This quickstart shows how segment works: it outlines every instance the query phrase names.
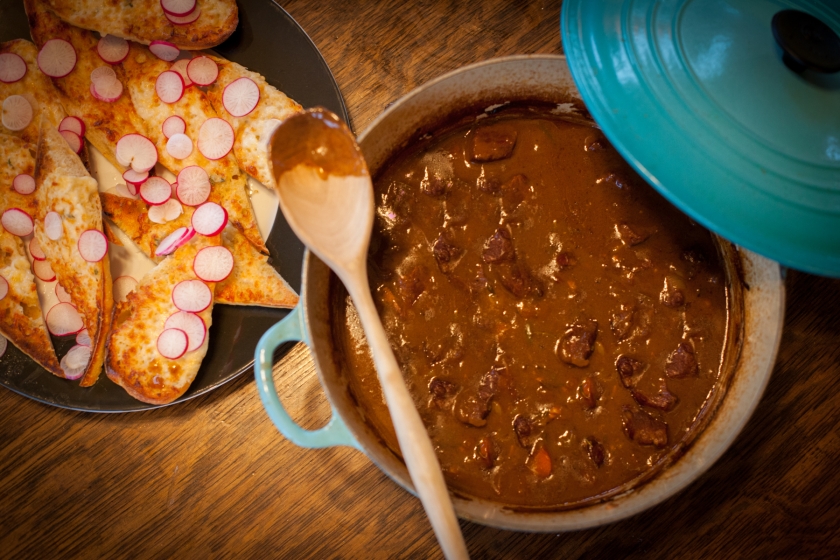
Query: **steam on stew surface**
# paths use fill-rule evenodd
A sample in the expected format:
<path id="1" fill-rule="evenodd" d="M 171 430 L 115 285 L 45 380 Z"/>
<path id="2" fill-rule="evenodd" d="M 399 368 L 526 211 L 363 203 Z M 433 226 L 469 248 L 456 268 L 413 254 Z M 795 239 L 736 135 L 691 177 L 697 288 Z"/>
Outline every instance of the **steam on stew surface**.
<path id="1" fill-rule="evenodd" d="M 674 208 L 636 176 L 596 128 L 563 120 L 544 109 L 517 107 L 477 119 L 473 117 L 420 140 L 388 164 L 375 180 L 377 215 L 369 259 L 371 287 L 392 346 L 435 447 L 449 485 L 458 493 L 521 506 L 570 506 L 619 491 L 651 475 L 680 442 L 692 437 L 711 395 L 717 390 L 727 326 L 727 280 L 710 234 Z M 393 450 L 399 449 L 356 314 L 346 297 L 336 309 L 338 340 L 350 373 L 350 389 L 369 421 Z"/>

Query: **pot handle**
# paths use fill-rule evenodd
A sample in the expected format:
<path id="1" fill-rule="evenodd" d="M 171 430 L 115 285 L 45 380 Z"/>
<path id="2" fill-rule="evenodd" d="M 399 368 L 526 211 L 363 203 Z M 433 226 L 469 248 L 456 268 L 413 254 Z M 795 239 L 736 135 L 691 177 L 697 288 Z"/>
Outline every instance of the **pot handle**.
<path id="1" fill-rule="evenodd" d="M 301 341 L 308 345 L 310 342 L 306 333 L 303 314 L 299 303 L 282 321 L 277 323 L 264 333 L 257 345 L 255 353 L 255 374 L 258 391 L 265 409 L 278 430 L 288 439 L 298 446 L 310 448 L 321 448 L 340 445 L 361 449 L 339 415 L 334 412 L 326 426 L 316 430 L 308 430 L 299 426 L 290 416 L 279 399 L 272 375 L 274 350 L 287 341 Z"/>

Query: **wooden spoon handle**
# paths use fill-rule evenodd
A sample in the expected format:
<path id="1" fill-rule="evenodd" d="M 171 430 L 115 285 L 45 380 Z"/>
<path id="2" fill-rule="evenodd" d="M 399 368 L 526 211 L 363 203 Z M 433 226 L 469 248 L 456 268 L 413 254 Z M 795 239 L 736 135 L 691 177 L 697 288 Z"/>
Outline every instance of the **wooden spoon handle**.
<path id="1" fill-rule="evenodd" d="M 428 516 L 445 556 L 452 560 L 468 559 L 469 555 L 446 487 L 442 472 L 430 439 L 408 390 L 387 338 L 370 293 L 365 270 L 354 273 L 352 278 L 343 279 L 356 306 L 372 355 L 403 456 L 413 483 Z"/>

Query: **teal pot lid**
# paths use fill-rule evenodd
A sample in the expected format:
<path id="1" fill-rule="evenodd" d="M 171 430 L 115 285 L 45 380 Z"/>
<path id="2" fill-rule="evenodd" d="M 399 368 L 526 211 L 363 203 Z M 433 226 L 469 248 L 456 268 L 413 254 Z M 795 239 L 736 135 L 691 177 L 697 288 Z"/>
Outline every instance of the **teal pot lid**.
<path id="1" fill-rule="evenodd" d="M 771 26 L 775 13 L 792 8 L 817 17 L 829 35 L 815 40 L 830 41 L 840 33 L 840 1 L 789 0 L 564 0 L 560 25 L 563 43 L 572 74 L 589 111 L 611 142 L 648 182 L 694 219 L 734 242 L 791 267 L 819 274 L 840 276 L 840 73 L 824 73 L 809 69 L 797 73 L 783 62 L 783 52 Z M 777 21 L 779 41 L 789 41 L 790 23 Z M 822 63 L 836 45 L 822 42 Z M 794 68 L 799 53 L 795 44 L 787 62 Z"/>

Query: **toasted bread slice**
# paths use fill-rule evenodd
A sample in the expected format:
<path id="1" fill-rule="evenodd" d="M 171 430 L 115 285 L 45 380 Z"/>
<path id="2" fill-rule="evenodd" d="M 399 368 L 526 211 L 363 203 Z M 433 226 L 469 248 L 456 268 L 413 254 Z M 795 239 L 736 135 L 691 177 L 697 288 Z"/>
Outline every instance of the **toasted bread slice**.
<path id="1" fill-rule="evenodd" d="M 178 311 L 173 302 L 172 290 L 181 281 L 197 279 L 193 269 L 193 261 L 198 251 L 205 247 L 220 244 L 219 236 L 209 237 L 195 235 L 188 243 L 178 249 L 143 277 L 127 298 L 116 305 L 113 327 L 107 344 L 106 373 L 110 379 L 125 389 L 133 397 L 149 404 L 168 404 L 184 394 L 194 379 L 208 348 L 208 335 L 199 347 L 174 360 L 163 357 L 158 350 L 157 341 L 168 318 Z M 203 321 L 208 332 L 212 322 L 212 305 L 197 314 Z M 213 283 L 207 283 L 211 291 L 216 287 Z"/>
<path id="2" fill-rule="evenodd" d="M 268 257 L 258 252 L 238 230 L 229 226 L 222 233 L 222 244 L 232 251 L 234 258 L 234 267 L 230 276 L 216 285 L 215 300 L 217 304 L 240 305 L 252 305 L 268 307 L 291 308 L 297 304 L 298 296 L 268 261 Z M 189 225 L 193 209 L 185 206 L 184 213 L 176 220 L 162 225 L 148 221 L 146 204 L 141 200 L 122 197 L 109 193 L 100 193 L 103 212 L 116 226 L 129 236 L 144 253 L 154 260 L 161 260 L 153 254 L 160 241 L 177 228 Z"/>
<path id="3" fill-rule="evenodd" d="M 83 232 L 92 229 L 102 232 L 102 214 L 97 182 L 90 176 L 79 158 L 70 148 L 62 136 L 52 126 L 46 125 L 42 127 L 35 174 L 38 208 L 35 218 L 35 235 L 61 286 L 66 290 L 81 316 L 91 338 L 92 355 L 81 381 L 80 386 L 94 385 L 101 371 L 104 358 L 105 336 L 109 329 L 113 304 L 109 260 L 107 256 L 97 262 L 87 262 L 79 252 L 78 241 Z M 57 241 L 49 238 L 44 230 L 44 218 L 48 212 L 56 212 L 61 216 L 63 232 Z"/>
<path id="4" fill-rule="evenodd" d="M 202 10 L 196 22 L 184 25 L 175 25 L 166 18 L 159 0 L 137 0 L 113 2 L 104 2 L 100 0 L 49 0 L 50 6 L 62 19 L 73 25 L 105 34 L 111 34 L 145 44 L 155 40 L 163 40 L 173 43 L 182 49 L 194 50 L 212 47 L 222 42 L 233 33 L 238 23 L 238 10 L 235 0 L 198 0 L 197 9 Z"/>
<path id="5" fill-rule="evenodd" d="M 230 222 L 245 235 L 248 240 L 263 253 L 268 252 L 259 231 L 248 193 L 246 175 L 239 167 L 233 154 L 229 153 L 218 160 L 210 160 L 204 157 L 198 148 L 199 129 L 207 119 L 218 116 L 205 95 L 198 87 L 188 87 L 180 99 L 173 103 L 163 103 L 158 96 L 155 87 L 158 76 L 171 68 L 171 64 L 157 58 L 145 46 L 132 44 L 128 57 L 123 63 L 127 79 L 126 84 L 137 111 L 147 124 L 148 135 L 158 148 L 160 163 L 177 175 L 180 170 L 191 165 L 202 167 L 209 175 L 212 185 L 210 200 L 223 206 L 228 212 Z M 162 131 L 163 122 L 172 115 L 180 116 L 186 123 L 186 135 L 193 141 L 193 151 L 186 159 L 177 160 L 170 156 L 167 150 L 167 140 Z"/>
<path id="6" fill-rule="evenodd" d="M 27 69 L 23 78 L 15 82 L 10 83 L 0 82 L 0 104 L 10 95 L 23 95 L 29 102 L 33 109 L 33 119 L 27 127 L 19 131 L 12 131 L 0 124 L 0 132 L 21 138 L 34 145 L 38 144 L 40 122 L 42 117 L 56 127 L 64 116 L 64 110 L 57 100 L 54 86 L 48 77 L 41 72 L 37 64 L 38 48 L 31 42 L 21 39 L 17 39 L 0 44 L 0 53 L 13 53 L 18 55 L 26 62 Z"/>
<path id="7" fill-rule="evenodd" d="M 59 100 L 69 115 L 79 117 L 86 125 L 85 138 L 96 148 L 119 170 L 124 171 L 126 166 L 120 165 L 115 156 L 116 144 L 124 135 L 132 133 L 146 134 L 146 126 L 135 110 L 128 92 L 124 90 L 120 98 L 114 102 L 101 101 L 91 96 L 91 72 L 101 66 L 110 66 L 101 59 L 97 53 L 98 37 L 92 32 L 69 25 L 57 17 L 49 8 L 46 0 L 24 0 L 33 39 L 39 47 L 51 38 L 65 39 L 72 44 L 76 52 L 77 60 L 75 68 L 64 78 L 51 79 L 59 93 Z M 119 80 L 126 85 L 121 65 L 112 66 Z"/>
<path id="8" fill-rule="evenodd" d="M 34 279 L 26 253 L 23 240 L 0 227 L 0 274 L 8 284 L 8 292 L 0 302 L 0 333 L 26 354 L 47 370 L 60 377 L 64 377 L 45 324 Z M 11 186 L 15 176 L 20 173 L 34 175 L 35 157 L 35 147 L 18 138 L 0 134 L 0 162 L 5 162 L 0 168 L 0 213 L 11 207 L 26 209 L 33 216 L 35 209 L 35 194 L 22 195 L 14 191 Z"/>
<path id="9" fill-rule="evenodd" d="M 216 112 L 229 121 L 234 128 L 236 139 L 234 146 L 234 153 L 241 167 L 252 177 L 267 187 L 273 189 L 275 185 L 269 152 L 269 142 L 272 134 L 282 121 L 293 114 L 303 111 L 302 106 L 266 82 L 263 76 L 236 63 L 208 53 L 202 53 L 214 60 L 219 68 L 219 75 L 216 81 L 207 88 L 207 95 Z M 228 113 L 224 106 L 222 97 L 225 87 L 233 81 L 243 77 L 248 78 L 256 83 L 260 91 L 260 99 L 254 110 L 243 117 L 234 117 Z"/>

